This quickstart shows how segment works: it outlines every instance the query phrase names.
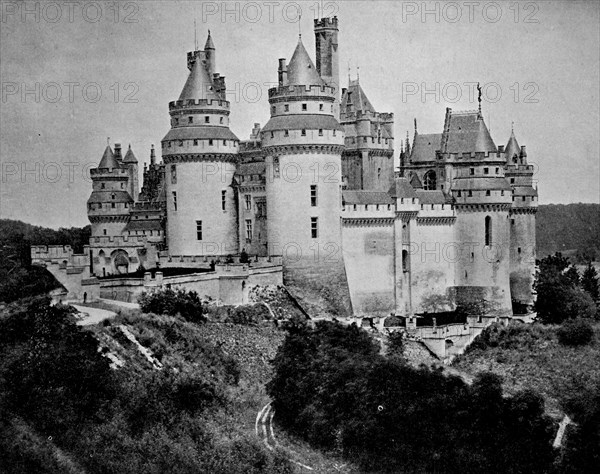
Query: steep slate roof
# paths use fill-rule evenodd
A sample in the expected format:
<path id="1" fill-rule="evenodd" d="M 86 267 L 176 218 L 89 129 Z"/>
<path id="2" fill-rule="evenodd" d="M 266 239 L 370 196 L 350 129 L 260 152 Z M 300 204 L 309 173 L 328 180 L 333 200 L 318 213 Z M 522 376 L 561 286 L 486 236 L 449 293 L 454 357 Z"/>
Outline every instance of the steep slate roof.
<path id="1" fill-rule="evenodd" d="M 138 161 L 135 156 L 131 148 L 131 146 L 130 144 L 127 152 L 123 160 L 123 162 L 128 163 L 137 163 Z"/>
<path id="2" fill-rule="evenodd" d="M 392 204 L 393 201 L 390 195 L 386 192 L 370 191 L 344 190 L 342 192 L 343 202 L 347 204 L 359 204 L 363 205 L 370 204 Z"/>
<path id="3" fill-rule="evenodd" d="M 392 197 L 399 198 L 416 198 L 417 196 L 415 189 L 411 186 L 406 178 L 396 178 L 394 183 L 388 192 Z"/>
<path id="4" fill-rule="evenodd" d="M 457 190 L 511 190 L 511 186 L 505 178 L 501 177 L 464 177 L 462 178 L 455 178 L 452 185 L 452 189 Z"/>
<path id="5" fill-rule="evenodd" d="M 194 64 L 178 100 L 189 100 L 208 99 L 219 100 L 219 97 L 214 90 L 212 81 L 207 71 L 201 61 L 195 60 Z"/>
<path id="6" fill-rule="evenodd" d="M 300 115 L 281 115 L 272 117 L 262 130 L 262 132 L 281 130 L 294 130 L 309 129 L 314 130 L 319 129 L 343 131 L 343 127 L 339 123 L 333 116 L 314 114 L 302 114 Z"/>
<path id="7" fill-rule="evenodd" d="M 459 153 L 482 152 L 496 151 L 496 146 L 482 117 L 476 112 L 466 112 L 462 113 L 452 113 L 450 116 L 449 130 L 447 133 L 447 141 L 445 145 L 443 144 L 444 137 L 442 137 L 442 151 L 449 153 Z"/>
<path id="8" fill-rule="evenodd" d="M 213 126 L 196 127 L 185 126 L 177 128 L 171 129 L 163 139 L 162 141 L 175 140 L 207 139 L 215 139 L 238 140 L 237 136 L 227 127 Z"/>
<path id="9" fill-rule="evenodd" d="M 435 151 L 440 150 L 441 144 L 442 134 L 415 134 L 415 136 L 410 157 L 410 161 L 412 162 L 435 161 L 436 157 Z"/>
<path id="10" fill-rule="evenodd" d="M 448 202 L 448 197 L 440 190 L 416 190 L 417 197 L 418 197 L 421 204 L 444 204 Z"/>
<path id="11" fill-rule="evenodd" d="M 105 150 L 102 158 L 97 168 L 103 168 L 108 169 L 119 168 L 119 165 L 110 146 L 107 146 Z"/>
<path id="12" fill-rule="evenodd" d="M 350 104 L 354 105 L 354 111 L 371 112 L 376 112 L 373 106 L 370 102 L 364 91 L 360 85 L 358 78 L 357 80 L 350 80 L 348 88 L 342 99 L 341 108 L 341 115 L 344 116 L 346 111 L 347 105 Z"/>
<path id="13" fill-rule="evenodd" d="M 319 75 L 312 61 L 300 38 L 299 41 L 288 66 L 287 67 L 287 79 L 289 85 L 324 85 L 323 81 Z"/>
<path id="14" fill-rule="evenodd" d="M 130 203 L 134 201 L 127 191 L 115 190 L 116 191 L 105 190 L 103 191 L 93 191 L 89 199 L 87 200 L 88 204 L 93 203 L 100 203 L 107 204 L 111 202 L 122 203 Z M 115 199 L 112 199 L 112 194 L 115 194 Z"/>
<path id="15" fill-rule="evenodd" d="M 510 137 L 505 148 L 505 154 L 507 162 L 511 163 L 514 155 L 518 158 L 520 155 L 520 148 L 517 141 L 513 131 L 511 131 Z"/>

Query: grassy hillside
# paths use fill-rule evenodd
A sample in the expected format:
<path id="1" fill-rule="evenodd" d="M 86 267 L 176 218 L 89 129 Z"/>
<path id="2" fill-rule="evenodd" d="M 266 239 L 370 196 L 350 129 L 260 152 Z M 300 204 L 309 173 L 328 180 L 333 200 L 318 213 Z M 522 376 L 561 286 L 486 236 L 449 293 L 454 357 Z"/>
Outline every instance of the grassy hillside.
<path id="1" fill-rule="evenodd" d="M 557 252 L 561 252 L 567 256 L 575 257 L 580 263 L 589 260 L 600 260 L 600 204 L 579 204 L 564 205 L 560 204 L 544 205 L 539 206 L 536 218 L 537 248 L 538 259 Z"/>
<path id="2" fill-rule="evenodd" d="M 573 395 L 573 391 L 578 391 L 583 383 L 590 386 L 600 382 L 600 323 L 595 323 L 595 339 L 591 344 L 579 347 L 569 347 L 559 344 L 557 336 L 558 326 L 537 324 L 530 325 L 514 324 L 506 328 L 495 325 L 488 329 L 491 343 L 487 343 L 484 348 L 479 347 L 477 339 L 471 347 L 452 364 L 454 368 L 472 375 L 482 371 L 490 371 L 503 377 L 505 390 L 511 394 L 523 389 L 530 388 L 545 396 L 547 412 L 555 417 L 563 417 L 566 406 Z"/>

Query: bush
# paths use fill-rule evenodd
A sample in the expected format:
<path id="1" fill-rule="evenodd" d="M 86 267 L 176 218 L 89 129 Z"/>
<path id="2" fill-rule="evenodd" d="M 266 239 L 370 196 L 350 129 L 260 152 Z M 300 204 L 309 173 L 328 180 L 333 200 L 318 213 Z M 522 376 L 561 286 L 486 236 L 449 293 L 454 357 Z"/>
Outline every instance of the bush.
<path id="1" fill-rule="evenodd" d="M 588 344 L 592 339 L 594 335 L 594 330 L 589 322 L 580 318 L 566 321 L 558 330 L 557 334 L 559 342 L 564 345 L 572 346 L 576 346 Z"/>
<path id="2" fill-rule="evenodd" d="M 145 313 L 165 314 L 173 316 L 180 315 L 185 319 L 192 322 L 205 322 L 206 318 L 203 315 L 202 304 L 198 295 L 195 291 L 187 291 L 183 289 L 174 290 L 170 288 L 162 288 L 152 292 L 143 292 L 138 299 L 141 310 Z"/>

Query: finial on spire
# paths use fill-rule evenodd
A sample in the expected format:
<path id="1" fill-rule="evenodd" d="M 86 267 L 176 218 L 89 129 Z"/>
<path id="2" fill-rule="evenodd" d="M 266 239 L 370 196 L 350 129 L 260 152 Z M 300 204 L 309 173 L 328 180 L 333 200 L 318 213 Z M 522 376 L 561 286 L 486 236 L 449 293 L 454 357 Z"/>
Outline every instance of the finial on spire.
<path id="1" fill-rule="evenodd" d="M 110 137 L 107 137 L 107 146 L 110 146 Z"/>
<path id="2" fill-rule="evenodd" d="M 511 133 L 514 133 L 514 121 L 511 121 Z"/>
<path id="3" fill-rule="evenodd" d="M 360 66 L 357 66 L 357 81 L 359 81 L 360 77 Z"/>
<path id="4" fill-rule="evenodd" d="M 299 37 L 299 41 L 301 41 L 301 16 L 302 16 L 300 12 L 299 14 L 298 25 Z"/>
<path id="5" fill-rule="evenodd" d="M 417 120 L 418 119 L 414 118 L 414 126 L 415 134 L 417 134 Z"/>
<path id="6" fill-rule="evenodd" d="M 479 115 L 481 115 L 481 102 L 482 90 L 480 86 L 480 85 L 479 81 L 477 84 L 478 96 L 478 100 L 479 104 L 478 111 Z"/>

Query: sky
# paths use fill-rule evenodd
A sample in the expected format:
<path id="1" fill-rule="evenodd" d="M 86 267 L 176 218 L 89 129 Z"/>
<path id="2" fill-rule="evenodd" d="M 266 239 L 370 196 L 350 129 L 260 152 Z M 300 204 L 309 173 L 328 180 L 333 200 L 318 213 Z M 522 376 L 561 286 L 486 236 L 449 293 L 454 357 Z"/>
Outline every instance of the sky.
<path id="1" fill-rule="evenodd" d="M 600 2 L 547 1 L 525 2 L 298 1 L 214 2 L 184 1 L 129 1 L 17 2 L 0 0 L 0 77 L 2 84 L 0 103 L 0 216 L 54 228 L 87 225 L 86 202 L 92 189 L 88 170 L 98 164 L 108 140 L 131 146 L 142 167 L 149 159 L 151 143 L 157 147 L 169 128 L 168 102 L 177 99 L 187 77 L 186 53 L 194 48 L 194 28 L 201 49 L 210 28 L 216 48 L 217 71 L 226 76 L 232 131 L 241 139 L 247 139 L 254 123 L 264 124 L 269 120 L 268 89 L 277 79 L 278 58 L 290 59 L 300 34 L 314 61 L 314 17 L 338 15 L 341 87 L 359 74 L 362 87 L 377 111 L 395 113 L 396 160 L 408 130 L 412 141 L 415 118 L 419 133 L 441 133 L 446 106 L 456 111 L 477 109 L 476 83 L 483 85 L 482 110 L 496 145 L 506 144 L 513 126 L 519 145 L 526 145 L 529 162 L 534 164 L 541 203 L 600 202 L 600 64 Z"/>

